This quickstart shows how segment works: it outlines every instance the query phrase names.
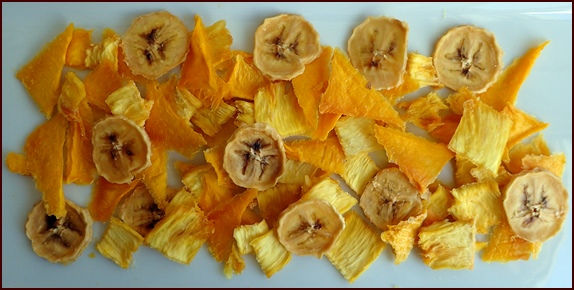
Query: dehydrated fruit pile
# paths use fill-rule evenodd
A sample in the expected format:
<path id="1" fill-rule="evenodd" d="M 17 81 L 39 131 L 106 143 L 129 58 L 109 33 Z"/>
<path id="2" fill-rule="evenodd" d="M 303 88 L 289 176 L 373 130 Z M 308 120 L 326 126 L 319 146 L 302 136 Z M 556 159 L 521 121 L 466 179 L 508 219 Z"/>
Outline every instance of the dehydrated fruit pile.
<path id="1" fill-rule="evenodd" d="M 21 153 L 9 153 L 5 162 L 12 172 L 32 177 L 42 197 L 29 214 L 25 229 L 34 251 L 49 262 L 72 263 L 92 240 L 92 222 L 106 222 L 107 228 L 96 244 L 97 251 L 123 268 L 129 268 L 133 252 L 143 245 L 157 250 L 174 262 L 189 264 L 205 243 L 214 259 L 222 263 L 227 278 L 244 271 L 244 255 L 253 253 L 267 278 L 283 268 L 294 255 L 325 256 L 350 283 L 358 279 L 390 244 L 397 264 L 405 261 L 415 246 L 420 249 L 422 261 L 432 269 L 473 269 L 477 251 L 485 262 L 505 262 L 536 257 L 544 242 L 560 231 L 568 211 L 568 193 L 560 179 L 566 162 L 564 153 L 551 153 L 541 134 L 524 140 L 549 126 L 514 106 L 521 85 L 548 41 L 531 48 L 505 68 L 501 60 L 502 50 L 491 31 L 468 25 L 452 28 L 437 40 L 432 57 L 408 51 L 408 23 L 389 17 L 370 17 L 353 29 L 345 50 L 322 45 L 312 24 L 299 15 L 281 14 L 265 19 L 254 33 L 254 52 L 231 50 L 233 39 L 223 20 L 206 27 L 198 15 L 192 31 L 184 23 L 166 10 L 137 17 L 123 36 L 107 28 L 100 43 L 92 43 L 90 30 L 70 25 L 15 74 L 47 119 L 29 135 Z M 84 209 L 65 198 L 63 184 L 92 185 L 92 198 Z M 173 150 L 191 161 L 174 163 L 182 182 L 181 188 L 168 188 L 168 155 Z M 448 162 L 454 162 L 454 189 L 436 179 Z M 427 132 L 429 137 L 418 136 L 405 129 L 408 122 Z M 406 101 L 400 99 L 423 88 L 431 91 Z M 389 161 L 378 165 L 373 158 L 377 153 Z M 204 156 L 205 164 L 190 163 L 199 154 Z M 477 242 L 476 234 L 488 234 L 486 241 Z M 77 73 L 87 71 L 83 80 Z"/>

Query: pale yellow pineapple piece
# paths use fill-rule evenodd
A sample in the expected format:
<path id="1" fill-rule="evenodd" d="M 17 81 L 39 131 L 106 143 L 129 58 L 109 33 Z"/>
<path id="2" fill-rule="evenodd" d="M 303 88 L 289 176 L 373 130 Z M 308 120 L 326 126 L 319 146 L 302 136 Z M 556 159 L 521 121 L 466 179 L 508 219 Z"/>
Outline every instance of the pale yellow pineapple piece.
<path id="1" fill-rule="evenodd" d="M 449 108 L 456 114 L 458 115 L 462 115 L 464 110 L 464 103 L 469 100 L 473 99 L 477 100 L 479 98 L 465 86 L 463 87 L 462 87 L 457 91 L 451 94 L 446 98 L 446 102 L 449 104 Z"/>
<path id="2" fill-rule="evenodd" d="M 301 199 L 313 199 L 313 198 L 326 200 L 328 202 L 341 214 L 345 213 L 353 207 L 358 202 L 357 199 L 352 196 L 341 188 L 338 182 L 334 179 L 328 176 L 321 179 L 316 183 L 306 192 L 302 195 Z"/>
<path id="3" fill-rule="evenodd" d="M 269 278 L 279 271 L 291 261 L 291 253 L 285 249 L 278 239 L 274 229 L 268 231 L 264 234 L 252 240 L 250 244 L 252 246 L 255 253 L 256 259 L 260 265 L 262 270 L 268 278 Z"/>
<path id="4" fill-rule="evenodd" d="M 291 204 L 300 199 L 301 195 L 301 187 L 296 184 L 285 184 L 279 183 L 275 186 L 263 191 L 258 192 L 257 196 L 257 200 L 261 215 L 267 222 L 268 225 L 272 228 L 276 226 L 276 223 L 281 212 Z"/>
<path id="5" fill-rule="evenodd" d="M 496 175 L 489 171 L 481 167 L 475 167 L 470 170 L 470 174 L 479 182 L 487 181 L 490 180 L 494 180 L 498 185 L 500 189 L 507 184 L 512 176 L 505 168 L 501 165 Z"/>
<path id="6" fill-rule="evenodd" d="M 461 221 L 450 222 L 446 221 L 436 222 L 429 226 L 419 228 L 419 236 L 418 244 L 422 252 L 423 262 L 431 268 L 436 270 L 441 269 L 473 269 L 474 265 L 476 242 L 476 229 L 473 222 Z"/>
<path id="7" fill-rule="evenodd" d="M 477 180 L 471 175 L 470 171 L 477 166 L 469 160 L 457 154 L 455 157 L 455 172 L 454 177 L 455 185 L 458 187 L 468 183 L 472 183 Z"/>
<path id="8" fill-rule="evenodd" d="M 234 229 L 234 233 L 233 234 L 239 254 L 244 255 L 253 252 L 253 248 L 250 244 L 252 240 L 264 234 L 269 231 L 268 224 L 264 218 L 261 222 L 254 224 L 246 225 L 242 225 Z"/>
<path id="9" fill-rule="evenodd" d="M 519 143 L 512 147 L 509 152 L 509 156 L 508 160 L 504 160 L 504 162 L 507 167 L 509 172 L 513 174 L 519 173 L 522 169 L 522 160 L 525 156 L 529 154 L 538 155 L 550 155 L 550 151 L 546 143 L 542 134 L 538 134 L 537 136 L 533 138 L 530 142 L 526 143 Z"/>
<path id="10" fill-rule="evenodd" d="M 110 94 L 105 101 L 111 109 L 112 114 L 117 115 L 122 115 L 135 122 L 140 126 L 144 126 L 145 123 L 149 116 L 154 103 L 154 100 L 146 100 L 142 98 L 139 90 L 134 82 L 130 80 L 127 84 Z"/>
<path id="11" fill-rule="evenodd" d="M 237 274 L 235 275 L 241 274 L 245 267 L 245 262 L 238 249 L 236 244 L 233 244 L 230 256 L 229 257 L 225 262 L 223 272 L 227 279 L 231 279 L 233 274 Z"/>
<path id="12" fill-rule="evenodd" d="M 421 54 L 411 52 L 408 54 L 407 65 L 407 72 L 411 78 L 415 80 L 419 83 L 420 87 L 431 86 L 438 89 L 444 87 L 444 86 L 438 79 L 433 63 L 433 57 L 425 56 Z"/>
<path id="13" fill-rule="evenodd" d="M 354 211 L 348 211 L 345 215 L 345 228 L 342 233 L 333 246 L 326 254 L 330 262 L 338 269 L 345 279 L 352 283 L 363 274 L 378 257 L 385 248 L 385 244 L 381 239 L 379 233 Z"/>
<path id="14" fill-rule="evenodd" d="M 566 162 L 566 157 L 564 153 L 558 153 L 550 155 L 540 155 L 528 154 L 522 158 L 522 170 L 528 170 L 536 168 L 536 167 L 546 169 L 554 173 L 557 177 L 562 177 L 565 168 Z"/>
<path id="15" fill-rule="evenodd" d="M 103 31 L 103 39 L 101 43 L 97 44 L 92 44 L 86 51 L 85 66 L 91 69 L 95 67 L 99 64 L 108 61 L 112 63 L 115 70 L 118 71 L 118 49 L 121 38 L 111 29 L 108 28 Z"/>
<path id="16" fill-rule="evenodd" d="M 190 92 L 186 88 L 180 87 L 175 87 L 175 94 L 165 94 L 174 112 L 180 117 L 185 120 L 190 120 L 196 111 L 203 106 L 202 102 L 197 98 Z"/>
<path id="17" fill-rule="evenodd" d="M 382 147 L 377 141 L 374 134 L 374 130 L 375 120 L 363 117 L 342 116 L 335 125 L 335 130 L 340 143 L 347 157 L 351 157 L 361 153 L 367 153 L 383 149 Z"/>
<path id="18" fill-rule="evenodd" d="M 405 121 L 410 122 L 428 132 L 432 131 L 438 127 L 444 124 L 440 112 L 448 109 L 443 100 L 436 92 L 432 92 L 423 97 L 420 97 L 411 101 L 399 102 L 396 107 L 407 110 L 401 116 Z"/>
<path id="19" fill-rule="evenodd" d="M 441 185 L 439 185 L 435 191 L 431 194 L 429 200 L 426 204 L 427 216 L 424 222 L 424 226 L 437 222 L 445 220 L 450 214 L 447 210 L 454 204 L 454 198 L 448 189 Z"/>
<path id="20" fill-rule="evenodd" d="M 391 245 L 395 258 L 394 263 L 397 265 L 405 261 L 413 248 L 418 231 L 427 216 L 427 212 L 424 212 L 417 216 L 412 216 L 396 225 L 388 225 L 389 229 L 381 234 L 381 240 Z"/>
<path id="21" fill-rule="evenodd" d="M 213 221 L 209 221 L 205 215 L 197 205 L 191 207 L 183 206 L 177 208 L 170 212 L 166 213 L 165 217 L 159 222 L 145 238 L 145 243 L 154 249 L 159 251 L 170 260 L 183 264 L 190 264 L 193 259 L 205 241 L 214 231 Z"/>
<path id="22" fill-rule="evenodd" d="M 464 111 L 458 127 L 448 145 L 448 148 L 457 154 L 471 161 L 477 166 L 481 166 L 494 173 L 498 171 L 510 132 L 512 122 L 508 116 L 495 110 L 491 107 L 478 100 L 471 99 L 464 103 Z"/>
<path id="23" fill-rule="evenodd" d="M 379 170 L 376 164 L 370 156 L 366 153 L 361 153 L 349 158 L 348 159 L 344 166 L 344 170 L 341 176 L 347 185 L 360 196 L 365 188 L 367 184 L 375 175 Z"/>
<path id="24" fill-rule="evenodd" d="M 199 202 L 199 199 L 203 191 L 203 184 L 202 179 L 204 174 L 211 173 L 215 174 L 213 167 L 209 164 L 204 164 L 194 168 L 183 176 L 182 179 L 183 187 L 175 193 L 174 197 L 171 199 L 166 208 L 166 213 L 172 211 L 172 210 L 182 206 L 194 206 L 194 204 Z"/>
<path id="25" fill-rule="evenodd" d="M 252 102 L 240 100 L 235 100 L 234 104 L 237 110 L 237 115 L 235 119 L 234 124 L 238 127 L 239 127 L 243 124 L 251 124 L 255 123 L 255 118 L 254 103 Z"/>
<path id="26" fill-rule="evenodd" d="M 222 125 L 226 123 L 233 118 L 237 110 L 235 107 L 228 104 L 224 102 L 220 102 L 216 108 L 212 108 L 202 107 L 196 110 L 194 114 L 191 119 L 191 122 L 209 136 L 213 136 L 218 133 L 222 129 Z"/>
<path id="27" fill-rule="evenodd" d="M 454 188 L 451 192 L 454 198 L 454 205 L 448 210 L 457 220 L 466 221 L 474 221 L 478 233 L 487 234 L 491 226 L 499 224 L 505 219 L 505 215 L 502 203 L 501 193 L 497 183 L 493 180 L 483 181 L 464 185 L 458 188 Z"/>
<path id="28" fill-rule="evenodd" d="M 96 245 L 96 249 L 105 257 L 113 261 L 122 268 L 128 268 L 132 260 L 132 255 L 139 247 L 145 239 L 137 232 L 117 218 L 112 216 L 102 238 Z"/>
<path id="29" fill-rule="evenodd" d="M 284 173 L 277 182 L 282 183 L 302 185 L 305 183 L 305 176 L 310 177 L 315 175 L 319 168 L 311 164 L 287 158 L 285 162 L 284 168 Z"/>

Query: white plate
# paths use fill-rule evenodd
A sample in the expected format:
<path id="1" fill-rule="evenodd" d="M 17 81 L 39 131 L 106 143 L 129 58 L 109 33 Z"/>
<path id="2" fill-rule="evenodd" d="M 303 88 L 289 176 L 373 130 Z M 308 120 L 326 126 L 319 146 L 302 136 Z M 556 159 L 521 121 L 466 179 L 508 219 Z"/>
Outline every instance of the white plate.
<path id="1" fill-rule="evenodd" d="M 545 40 L 552 41 L 543 51 L 519 93 L 517 107 L 551 124 L 543 133 L 552 151 L 566 153 L 567 165 L 563 178 L 568 191 L 572 192 L 572 3 L 522 3 L 518 4 L 466 3 L 274 3 L 30 3 L 2 3 L 2 268 L 2 287 L 258 287 L 460 287 L 507 286 L 518 287 L 555 286 L 572 287 L 572 213 L 568 212 L 568 218 L 561 233 L 544 244 L 538 260 L 486 264 L 477 255 L 474 270 L 432 270 L 424 265 L 416 252 L 411 253 L 407 261 L 397 266 L 393 264 L 393 255 L 389 247 L 354 284 L 348 283 L 328 260 L 295 256 L 285 268 L 269 279 L 264 276 L 253 256 L 247 256 L 245 272 L 228 280 L 222 275 L 222 265 L 213 260 L 204 246 L 188 267 L 167 260 L 160 253 L 143 246 L 134 255 L 132 267 L 125 271 L 100 255 L 94 246 L 103 233 L 103 224 L 97 223 L 92 243 L 75 263 L 65 266 L 50 263 L 34 254 L 24 232 L 25 218 L 32 205 L 40 199 L 40 193 L 35 189 L 31 178 L 9 173 L 4 161 L 9 151 L 21 152 L 26 136 L 45 119 L 14 75 L 18 69 L 33 57 L 43 45 L 52 39 L 72 21 L 76 26 L 94 30 L 94 41 L 99 41 L 102 29 L 109 27 L 121 34 L 126 30 L 135 16 L 160 9 L 168 10 L 177 15 L 192 29 L 194 15 L 199 14 L 207 26 L 224 18 L 234 39 L 233 48 L 251 51 L 253 47 L 253 33 L 265 17 L 285 12 L 301 14 L 311 22 L 320 34 L 322 44 L 345 48 L 352 29 L 368 15 L 387 15 L 406 21 L 410 26 L 409 49 L 430 56 L 435 41 L 450 27 L 461 24 L 474 24 L 492 30 L 505 53 L 503 60 L 506 65 L 531 47 Z M 89 187 L 65 186 L 65 195 L 84 206 L 89 199 Z"/>

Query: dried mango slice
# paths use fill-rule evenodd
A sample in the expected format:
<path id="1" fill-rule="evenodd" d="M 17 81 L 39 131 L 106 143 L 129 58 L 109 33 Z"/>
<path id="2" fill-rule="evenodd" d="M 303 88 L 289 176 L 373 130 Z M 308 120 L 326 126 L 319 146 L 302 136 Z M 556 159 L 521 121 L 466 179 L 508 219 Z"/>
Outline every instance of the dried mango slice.
<path id="1" fill-rule="evenodd" d="M 507 104 L 515 104 L 518 92 L 522 84 L 530 72 L 536 60 L 545 46 L 550 42 L 546 41 L 537 46 L 529 49 L 525 54 L 520 57 L 515 59 L 510 66 L 506 67 L 498 78 L 496 82 L 491 85 L 486 91 L 477 95 L 481 100 L 495 109 L 499 111 L 503 110 Z"/>
<path id="2" fill-rule="evenodd" d="M 536 257 L 540 249 L 541 243 L 533 243 L 525 240 L 517 236 L 512 230 L 507 221 L 504 221 L 495 227 L 489 239 L 481 257 L 484 262 L 500 262 L 504 263 L 517 260 L 528 260 L 532 256 Z"/>
<path id="3" fill-rule="evenodd" d="M 256 122 L 266 123 L 274 127 L 283 138 L 291 136 L 301 135 L 305 135 L 312 131 L 313 127 L 309 124 L 303 112 L 302 108 L 298 105 L 297 100 L 290 82 L 284 81 L 280 81 L 272 84 L 259 90 L 254 99 L 254 109 Z"/>
<path id="4" fill-rule="evenodd" d="M 285 249 L 278 239 L 273 229 L 264 234 L 252 240 L 250 244 L 252 246 L 255 253 L 256 259 L 267 278 L 269 278 L 282 269 L 291 261 L 291 253 Z"/>
<path id="5" fill-rule="evenodd" d="M 259 89 L 262 87 L 268 86 L 269 81 L 261 72 L 257 67 L 252 64 L 247 63 L 244 56 L 240 54 L 236 54 L 234 57 L 235 62 L 233 67 L 227 80 L 227 82 L 230 88 L 230 96 L 247 100 L 253 100 Z"/>
<path id="6" fill-rule="evenodd" d="M 331 134 L 325 141 L 313 140 L 294 140 L 289 142 L 285 142 L 284 144 L 286 151 L 287 158 L 292 159 L 311 164 L 328 172 L 332 172 L 340 174 L 344 171 L 345 155 L 336 135 Z"/>
<path id="7" fill-rule="evenodd" d="M 113 66 L 113 62 L 105 61 L 98 65 L 85 77 L 84 82 L 86 93 L 86 97 L 91 105 L 95 106 L 102 110 L 108 114 L 112 113 L 107 103 L 105 102 L 109 95 L 123 86 L 123 81 L 121 76 Z"/>
<path id="8" fill-rule="evenodd" d="M 452 138 L 460 122 L 461 116 L 456 114 L 449 114 L 442 117 L 442 122 L 441 120 L 442 125 L 437 126 L 435 129 L 429 132 L 430 136 L 435 139 L 439 142 L 444 144 L 448 144 Z"/>
<path id="9" fill-rule="evenodd" d="M 236 108 L 222 101 L 216 108 L 211 108 L 203 107 L 196 110 L 191 119 L 191 122 L 209 136 L 213 136 L 218 133 L 222 129 L 222 125 L 226 123 L 233 118 L 236 112 Z"/>
<path id="10" fill-rule="evenodd" d="M 257 195 L 258 191 L 255 189 L 246 189 L 243 193 L 236 195 L 232 198 L 224 201 L 208 212 L 207 218 L 214 223 L 214 233 L 208 237 L 207 241 L 209 250 L 216 261 L 224 261 L 228 259 L 232 251 L 232 247 L 235 242 L 233 235 L 234 229 L 240 225 L 242 215 L 247 207 Z"/>
<path id="11" fill-rule="evenodd" d="M 478 182 L 464 185 L 460 187 L 452 189 L 451 193 L 454 198 L 454 204 L 448 210 L 457 220 L 466 221 L 474 221 L 477 233 L 487 234 L 491 226 L 500 224 L 505 218 L 501 195 L 498 185 L 495 181 L 489 180 L 490 181 Z"/>
<path id="12" fill-rule="evenodd" d="M 337 122 L 335 126 L 335 131 L 347 158 L 358 154 L 376 151 L 382 149 L 382 147 L 377 141 L 374 135 L 374 130 L 375 120 L 361 117 L 342 116 Z"/>
<path id="13" fill-rule="evenodd" d="M 441 185 L 439 185 L 435 191 L 431 194 L 428 202 L 425 207 L 427 212 L 427 216 L 423 223 L 424 227 L 433 224 L 431 223 L 442 221 L 446 219 L 451 214 L 447 211 L 454 204 L 454 198 L 448 189 Z"/>
<path id="14" fill-rule="evenodd" d="M 207 147 L 211 148 L 218 147 L 224 147 L 232 134 L 237 130 L 238 126 L 235 125 L 235 121 L 232 117 L 232 119 L 222 125 L 220 130 L 213 136 L 204 135 L 204 137 L 207 142 Z"/>
<path id="15" fill-rule="evenodd" d="M 168 212 L 178 207 L 183 206 L 191 206 L 199 202 L 199 199 L 203 191 L 203 175 L 209 173 L 213 174 L 213 167 L 209 164 L 202 164 L 204 165 L 196 166 L 185 173 L 181 180 L 184 186 L 174 196 L 169 202 L 164 212 Z"/>
<path id="16" fill-rule="evenodd" d="M 538 155 L 528 154 L 522 158 L 522 169 L 527 170 L 536 168 L 536 167 L 549 170 L 555 174 L 559 177 L 562 177 L 565 168 L 566 162 L 566 157 L 564 153 L 556 153 L 558 154 L 546 155 Z"/>
<path id="17" fill-rule="evenodd" d="M 71 39 L 67 49 L 65 61 L 65 65 L 74 68 L 82 70 L 86 68 L 85 62 L 87 51 L 91 46 L 92 42 L 91 37 L 93 30 L 88 30 L 81 28 L 74 28 Z"/>
<path id="18" fill-rule="evenodd" d="M 273 187 L 263 191 L 260 191 L 257 195 L 257 200 L 260 212 L 262 216 L 271 227 L 275 226 L 281 212 L 291 204 L 300 199 L 301 193 L 301 187 L 295 184 L 283 184 L 279 183 Z"/>
<path id="19" fill-rule="evenodd" d="M 197 206 L 189 207 L 182 206 L 166 214 L 164 218 L 159 222 L 155 226 L 145 238 L 144 242 L 152 248 L 159 251 L 170 260 L 183 264 L 190 264 L 193 259 L 203 244 L 214 231 L 214 226 L 212 221 L 208 220 L 204 213 Z"/>
<path id="20" fill-rule="evenodd" d="M 385 247 L 385 243 L 381 240 L 379 235 L 375 229 L 367 223 L 364 219 L 360 217 L 356 211 L 349 211 L 344 215 L 345 221 L 345 228 L 331 249 L 326 254 L 329 261 L 338 269 L 345 279 L 352 283 L 362 275 L 379 256 Z"/>
<path id="21" fill-rule="evenodd" d="M 389 101 L 378 92 L 367 87 L 368 82 L 362 74 L 357 69 L 353 67 L 349 59 L 341 49 L 335 47 L 331 67 L 331 72 L 328 83 L 329 84 L 321 99 L 319 106 L 319 112 L 322 114 L 328 113 L 341 114 L 358 117 L 365 117 L 382 121 L 402 129 L 406 126 L 397 112 Z"/>
<path id="22" fill-rule="evenodd" d="M 264 219 L 258 223 L 247 225 L 242 225 L 234 229 L 233 236 L 236 242 L 237 248 L 240 255 L 248 254 L 253 252 L 253 248 L 250 244 L 252 240 L 268 232 L 269 228 L 267 223 Z"/>
<path id="23" fill-rule="evenodd" d="M 335 125 L 342 115 L 338 114 L 325 113 L 319 115 L 318 124 L 316 130 L 311 134 L 311 138 L 317 140 L 321 141 L 325 141 L 328 137 L 330 132 L 334 129 Z"/>
<path id="24" fill-rule="evenodd" d="M 60 95 L 57 103 L 58 107 L 58 111 L 64 115 L 68 121 L 80 122 L 82 119 L 80 115 L 80 106 L 81 102 L 85 99 L 86 95 L 85 87 L 82 81 L 74 72 L 70 71 L 65 74 L 63 83 L 61 89 Z"/>
<path id="25" fill-rule="evenodd" d="M 216 207 L 220 203 L 230 199 L 233 197 L 237 190 L 238 189 L 233 190 L 229 188 L 220 185 L 215 171 L 209 171 L 202 175 L 202 192 L 199 198 L 198 206 L 204 211 L 207 212 Z"/>
<path id="26" fill-rule="evenodd" d="M 422 252 L 423 262 L 432 269 L 473 269 L 474 265 L 476 241 L 475 237 L 476 230 L 472 222 L 460 221 L 450 222 L 446 221 L 436 222 L 429 226 L 419 228 L 419 236 L 418 244 Z"/>
<path id="27" fill-rule="evenodd" d="M 190 49 L 187 57 L 181 68 L 179 85 L 189 88 L 201 88 L 205 89 L 210 88 L 216 88 L 216 78 L 218 77 L 215 71 L 209 45 L 207 38 L 207 31 L 200 16 L 196 14 L 194 19 L 195 21 L 195 26 L 190 38 Z"/>
<path id="28" fill-rule="evenodd" d="M 96 245 L 96 249 L 105 257 L 111 260 L 121 267 L 127 269 L 132 261 L 132 255 L 139 247 L 143 242 L 144 238 L 137 232 L 117 218 L 111 217 L 110 221 L 100 241 Z"/>
<path id="29" fill-rule="evenodd" d="M 345 166 L 344 171 L 341 176 L 347 185 L 356 193 L 360 196 L 364 190 L 367 184 L 375 175 L 379 170 L 377 166 L 370 156 L 366 153 L 362 153 L 347 159 Z"/>
<path id="30" fill-rule="evenodd" d="M 166 189 L 168 185 L 167 178 L 168 180 L 167 169 L 168 153 L 166 149 L 156 145 L 152 147 L 151 165 L 138 174 L 138 176 L 145 185 L 147 189 L 160 209 L 166 209 L 168 202 Z"/>
<path id="31" fill-rule="evenodd" d="M 278 181 L 278 183 L 295 184 L 300 185 L 304 185 L 306 176 L 309 177 L 314 175 L 318 171 L 317 167 L 311 164 L 290 159 L 286 159 L 284 167 L 284 173 Z"/>
<path id="32" fill-rule="evenodd" d="M 92 218 L 96 221 L 108 221 L 114 212 L 122 198 L 132 192 L 139 183 L 138 178 L 129 183 L 123 184 L 117 184 L 108 182 L 104 177 L 98 177 L 92 190 L 92 195 L 91 200 L 88 205 L 88 209 Z"/>
<path id="33" fill-rule="evenodd" d="M 398 130 L 375 125 L 375 136 L 379 142 L 386 150 L 389 162 L 397 164 L 402 172 L 408 177 L 410 181 L 421 193 L 425 191 L 428 185 L 434 182 L 440 172 L 446 163 L 455 156 L 444 144 L 433 142 L 421 137 L 408 132 L 403 132 Z"/>
<path id="34" fill-rule="evenodd" d="M 334 179 L 328 176 L 323 178 L 316 183 L 306 192 L 301 196 L 301 199 L 313 199 L 313 198 L 326 200 L 328 202 L 341 214 L 345 214 L 349 210 L 358 202 L 357 199 L 342 189 L 338 182 Z"/>
<path id="35" fill-rule="evenodd" d="M 465 86 L 464 86 L 455 92 L 451 94 L 446 98 L 446 101 L 449 105 L 449 109 L 450 107 L 451 111 L 458 115 L 462 115 L 464 110 L 464 104 L 467 100 L 474 99 L 478 99 L 478 97 Z"/>
<path id="36" fill-rule="evenodd" d="M 109 62 L 113 64 L 114 70 L 118 71 L 118 49 L 120 41 L 120 37 L 114 30 L 107 28 L 103 30 L 101 43 L 96 44 L 91 46 L 86 52 L 85 65 L 88 68 L 93 68 L 100 64 L 104 62 Z"/>
<path id="37" fill-rule="evenodd" d="M 21 82 L 41 111 L 49 120 L 52 116 L 54 111 L 54 107 L 57 103 L 60 92 L 62 70 L 64 66 L 66 57 L 66 53 L 74 32 L 74 24 L 70 23 L 67 28 L 49 43 L 45 45 L 37 55 L 17 72 L 16 76 Z"/>
<path id="38" fill-rule="evenodd" d="M 548 127 L 549 124 L 539 121 L 534 117 L 517 108 L 510 104 L 501 111 L 509 116 L 512 121 L 511 129 L 508 141 L 506 145 L 506 149 L 508 150 L 525 138 Z"/>
<path id="39" fill-rule="evenodd" d="M 391 245 L 395 258 L 394 263 L 397 265 L 405 261 L 413 248 L 418 231 L 427 216 L 426 212 L 423 212 L 422 214 L 410 217 L 406 220 L 400 222 L 396 225 L 389 225 L 389 229 L 381 234 L 381 240 Z"/>
<path id="40" fill-rule="evenodd" d="M 154 101 L 154 105 L 146 122 L 145 128 L 153 144 L 160 146 L 169 150 L 174 150 L 186 157 L 192 159 L 201 147 L 206 144 L 205 139 L 198 133 L 193 130 L 188 121 L 181 119 L 171 108 L 167 102 L 166 95 L 175 93 L 175 83 L 172 79 L 166 83 L 162 83 L 157 87 L 157 83 L 146 86 L 146 98 Z"/>
<path id="41" fill-rule="evenodd" d="M 232 181 L 227 172 L 223 167 L 223 163 L 225 150 L 225 146 L 218 146 L 216 147 L 209 148 L 203 151 L 206 161 L 212 165 L 217 175 L 217 179 L 220 186 L 224 186 L 228 188 L 232 188 L 235 189 L 239 187 Z"/>
<path id="42" fill-rule="evenodd" d="M 12 152 L 9 152 L 6 158 L 6 164 L 8 168 L 11 172 L 26 176 L 28 176 L 32 174 L 32 173 L 28 167 L 28 165 L 27 160 L 25 155 Z"/>
<path id="43" fill-rule="evenodd" d="M 111 93 L 105 100 L 105 103 L 109 106 L 110 110 L 113 115 L 122 115 L 133 121 L 140 126 L 144 126 L 145 123 L 149 116 L 154 103 L 152 100 L 146 100 L 142 98 L 139 90 L 133 81 L 128 81 L 125 85 Z"/>
<path id="44" fill-rule="evenodd" d="M 441 115 L 441 111 L 447 110 L 448 108 L 436 92 L 432 92 L 424 96 L 411 101 L 398 103 L 396 107 L 407 110 L 401 117 L 406 121 L 410 122 L 428 132 L 432 131 L 443 124 Z"/>
<path id="45" fill-rule="evenodd" d="M 225 263 L 224 266 L 223 272 L 227 279 L 231 279 L 233 274 L 237 274 L 235 275 L 241 274 L 245 267 L 245 262 L 243 258 L 240 254 L 236 245 L 237 244 L 233 244 L 231 253 L 229 257 Z"/>
<path id="46" fill-rule="evenodd" d="M 408 94 L 417 91 L 421 86 L 419 82 L 415 79 L 406 71 L 403 76 L 403 82 L 398 86 L 388 89 L 383 89 L 378 91 L 389 101 L 389 103 L 393 105 L 397 103 L 397 102 Z"/>
<path id="47" fill-rule="evenodd" d="M 504 161 L 510 173 L 514 174 L 519 173 L 522 169 L 522 160 L 525 156 L 529 154 L 538 155 L 550 155 L 550 151 L 546 143 L 542 134 L 538 134 L 537 136 L 533 138 L 530 142 L 526 143 L 519 143 L 512 147 L 509 151 L 509 161 Z"/>
<path id="48" fill-rule="evenodd" d="M 509 136 L 512 123 L 510 118 L 478 100 L 468 100 L 464 105 L 464 112 L 458 127 L 448 145 L 448 148 L 457 154 L 472 161 L 475 165 L 484 167 L 494 173 L 496 173 L 502 160 L 502 156 Z"/>
<path id="49" fill-rule="evenodd" d="M 429 56 L 425 56 L 421 54 L 410 52 L 407 59 L 407 66 L 406 70 L 409 77 L 416 81 L 422 87 L 430 86 L 434 89 L 438 89 L 444 87 L 444 86 L 438 79 L 433 63 L 433 58 Z"/>

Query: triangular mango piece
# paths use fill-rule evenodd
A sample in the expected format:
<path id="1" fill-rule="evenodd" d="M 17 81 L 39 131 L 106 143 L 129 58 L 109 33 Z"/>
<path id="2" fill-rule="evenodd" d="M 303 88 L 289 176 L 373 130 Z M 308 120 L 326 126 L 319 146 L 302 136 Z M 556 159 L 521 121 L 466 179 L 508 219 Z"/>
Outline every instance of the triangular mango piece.
<path id="1" fill-rule="evenodd" d="M 509 151 L 509 155 L 508 160 L 503 161 L 511 174 L 516 174 L 523 170 L 522 169 L 522 160 L 525 156 L 529 154 L 536 155 L 543 155 L 550 156 L 550 151 L 546 143 L 542 134 L 538 134 L 537 136 L 533 138 L 530 142 L 526 143 L 519 143 L 512 147 Z"/>
<path id="2" fill-rule="evenodd" d="M 92 43 L 91 35 L 94 30 L 88 30 L 81 28 L 74 28 L 71 40 L 67 49 L 65 63 L 65 65 L 73 68 L 80 69 L 86 69 L 85 59 L 86 61 L 87 50 L 91 47 Z"/>
<path id="3" fill-rule="evenodd" d="M 484 262 L 500 262 L 504 263 L 517 260 L 528 260 L 532 256 L 536 257 L 540 248 L 540 243 L 532 243 L 517 236 L 512 230 L 508 222 L 504 220 L 502 223 L 495 227 L 489 239 L 481 257 Z"/>
<path id="4" fill-rule="evenodd" d="M 536 118 L 517 108 L 514 105 L 510 104 L 503 109 L 503 112 L 509 116 L 512 121 L 511 131 L 506 146 L 506 150 L 508 150 L 525 138 L 548 127 L 549 124 L 540 121 L 536 119 Z"/>
<path id="5" fill-rule="evenodd" d="M 115 68 L 112 63 L 108 61 L 104 61 L 95 67 L 84 79 L 84 84 L 88 101 L 91 105 L 95 106 L 102 110 L 108 114 L 111 114 L 111 110 L 106 101 L 109 95 L 123 86 L 123 82 L 122 78 Z"/>
<path id="6" fill-rule="evenodd" d="M 167 168 L 168 154 L 167 150 L 157 145 L 152 147 L 151 165 L 138 174 L 138 176 L 145 185 L 147 189 L 160 209 L 166 209 L 168 202 L 166 189 L 168 185 L 167 180 L 168 179 L 167 172 Z"/>
<path id="7" fill-rule="evenodd" d="M 346 159 L 345 154 L 336 135 L 332 134 L 324 141 L 314 140 L 296 140 L 284 143 L 286 151 L 287 158 L 309 163 L 326 171 L 341 174 L 343 173 Z"/>
<path id="8" fill-rule="evenodd" d="M 96 181 L 92 191 L 92 195 L 90 203 L 88 205 L 88 209 L 92 218 L 96 221 L 108 221 L 114 212 L 117 206 L 123 197 L 132 192 L 139 183 L 139 180 L 135 179 L 129 183 L 123 184 L 117 184 L 108 182 L 105 178 L 100 176 Z"/>
<path id="9" fill-rule="evenodd" d="M 405 121 L 412 123 L 418 127 L 428 132 L 432 131 L 438 127 L 444 124 L 442 119 L 441 112 L 449 108 L 444 103 L 442 98 L 435 92 L 432 92 L 424 96 L 411 101 L 397 103 L 397 108 L 404 109 L 407 111 L 401 116 Z"/>
<path id="10" fill-rule="evenodd" d="M 258 68 L 251 64 L 247 63 L 244 56 L 240 54 L 236 54 L 234 58 L 235 62 L 227 81 L 230 88 L 230 96 L 247 100 L 253 100 L 255 96 L 260 88 L 268 85 L 269 83 L 268 79 L 264 76 Z"/>

